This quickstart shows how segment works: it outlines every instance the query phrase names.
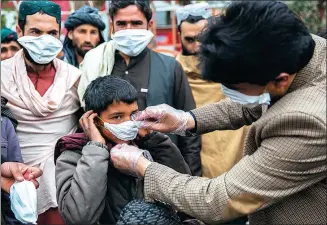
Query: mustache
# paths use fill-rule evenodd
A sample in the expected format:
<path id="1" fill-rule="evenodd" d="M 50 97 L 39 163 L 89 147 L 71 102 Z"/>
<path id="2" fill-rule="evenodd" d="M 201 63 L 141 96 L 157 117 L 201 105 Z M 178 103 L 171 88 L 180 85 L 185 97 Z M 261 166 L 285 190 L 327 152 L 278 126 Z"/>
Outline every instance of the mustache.
<path id="1" fill-rule="evenodd" d="M 81 47 L 89 47 L 94 48 L 95 46 L 89 43 L 85 43 L 80 46 Z"/>

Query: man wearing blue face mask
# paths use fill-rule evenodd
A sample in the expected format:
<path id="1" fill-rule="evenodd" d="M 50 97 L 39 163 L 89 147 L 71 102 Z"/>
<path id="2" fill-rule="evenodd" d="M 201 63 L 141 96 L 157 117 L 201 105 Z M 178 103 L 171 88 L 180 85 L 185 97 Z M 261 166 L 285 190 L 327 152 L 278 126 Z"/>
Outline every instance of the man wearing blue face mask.
<path id="1" fill-rule="evenodd" d="M 146 201 L 167 201 L 176 208 L 208 223 L 222 222 L 248 214 L 250 224 L 327 224 L 326 204 L 327 200 L 326 131 L 326 39 L 311 34 L 299 17 L 281 1 L 233 1 L 222 16 L 213 18 L 200 39 L 201 72 L 205 79 L 224 84 L 222 89 L 229 99 L 186 112 L 164 105 L 149 107 L 137 116 L 136 120 L 144 120 L 144 127 L 155 130 L 181 134 L 201 134 L 217 130 L 235 130 L 242 126 L 251 124 L 244 147 L 244 157 L 227 172 L 213 179 L 207 179 L 182 175 L 162 165 L 149 161 L 139 154 L 134 146 L 117 146 L 111 150 L 111 158 L 115 166 L 123 171 L 136 172 L 145 178 L 144 192 Z M 121 152 L 135 150 L 128 157 Z"/>
<path id="2" fill-rule="evenodd" d="M 148 0 L 116 0 L 111 2 L 109 15 L 110 14 L 113 35 L 112 40 L 107 43 L 102 44 L 96 48 L 88 52 L 80 66 L 82 73 L 78 88 L 79 96 L 83 107 L 83 95 L 88 84 L 93 80 L 100 76 L 104 76 L 114 74 L 128 81 L 134 86 L 138 93 L 138 104 L 141 111 L 149 106 L 165 103 L 178 109 L 187 110 L 195 109 L 195 104 L 190 87 L 181 65 L 173 58 L 155 52 L 147 48 L 154 35 L 150 30 L 153 24 L 152 17 L 152 12 Z M 201 176 L 201 162 L 200 155 L 201 143 L 200 137 L 179 137 L 172 135 L 171 138 L 181 151 L 186 161 L 190 167 L 193 175 Z"/>
<path id="3" fill-rule="evenodd" d="M 75 85 L 81 74 L 79 70 L 72 66 L 56 58 L 62 48 L 62 44 L 59 40 L 61 19 L 61 10 L 58 4 L 48 1 L 22 1 L 19 9 L 18 18 L 17 33 L 19 37 L 18 41 L 22 46 L 23 49 L 18 52 L 11 58 L 1 62 L 1 95 L 8 99 L 8 107 L 13 113 L 19 124 L 17 128 L 17 134 L 21 148 L 23 160 L 27 165 L 41 168 L 45 172 L 40 179 L 40 186 L 38 190 L 37 201 L 38 205 L 39 223 L 44 224 L 62 224 L 63 222 L 57 210 L 56 192 L 54 175 L 55 169 L 53 158 L 54 147 L 58 138 L 77 130 L 78 120 L 76 113 L 79 109 L 80 105 Z M 55 218 L 54 221 L 48 220 L 48 218 Z"/>

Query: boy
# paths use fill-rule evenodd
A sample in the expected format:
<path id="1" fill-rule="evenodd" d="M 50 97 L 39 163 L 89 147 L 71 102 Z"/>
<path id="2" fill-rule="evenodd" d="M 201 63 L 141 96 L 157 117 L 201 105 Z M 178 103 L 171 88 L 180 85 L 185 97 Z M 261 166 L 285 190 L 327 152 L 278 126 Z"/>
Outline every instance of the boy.
<path id="1" fill-rule="evenodd" d="M 137 92 L 131 84 L 124 80 L 113 76 L 98 77 L 88 87 L 84 95 L 86 114 L 81 118 L 80 123 L 85 133 L 76 134 L 63 137 L 58 141 L 55 151 L 57 196 L 60 213 L 67 224 L 94 224 L 98 222 L 102 224 L 116 224 L 121 211 L 129 201 L 143 198 L 143 179 L 123 174 L 113 167 L 109 160 L 109 153 L 112 145 L 125 143 L 134 144 L 143 149 L 148 150 L 154 161 L 168 166 L 182 173 L 190 174 L 190 170 L 178 149 L 167 136 L 160 133 L 143 130 L 138 131 L 137 124 L 131 121 L 131 117 L 138 112 L 137 97 Z"/>

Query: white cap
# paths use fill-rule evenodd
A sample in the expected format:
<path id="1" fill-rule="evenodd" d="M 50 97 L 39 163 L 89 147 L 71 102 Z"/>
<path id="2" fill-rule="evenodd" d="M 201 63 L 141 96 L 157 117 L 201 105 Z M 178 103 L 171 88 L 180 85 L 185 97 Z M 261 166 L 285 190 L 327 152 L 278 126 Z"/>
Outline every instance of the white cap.
<path id="1" fill-rule="evenodd" d="M 204 18 L 205 19 L 209 18 L 211 15 L 211 14 L 208 3 L 202 2 L 204 3 L 199 3 L 187 5 L 183 7 L 179 7 L 176 9 L 177 25 L 180 25 L 182 21 L 187 19 L 189 15 L 196 16 L 200 16 Z"/>

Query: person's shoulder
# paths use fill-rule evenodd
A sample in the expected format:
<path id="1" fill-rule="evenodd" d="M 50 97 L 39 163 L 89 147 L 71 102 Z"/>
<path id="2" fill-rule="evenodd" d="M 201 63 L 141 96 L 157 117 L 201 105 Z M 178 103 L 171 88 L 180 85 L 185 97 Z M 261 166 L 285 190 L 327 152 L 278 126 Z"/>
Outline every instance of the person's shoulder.
<path id="1" fill-rule="evenodd" d="M 10 120 L 6 117 L 5 116 L 1 116 L 1 126 L 2 130 L 1 128 L 2 132 L 7 129 L 7 125 L 9 121 L 10 123 Z"/>
<path id="2" fill-rule="evenodd" d="M 301 89 L 287 94 L 275 103 L 267 112 L 265 116 L 267 118 L 280 118 L 284 116 L 289 118 L 289 115 L 295 116 L 299 118 L 304 117 L 311 117 L 317 119 L 317 121 L 321 121 L 322 123 L 326 124 L 326 86 L 320 85 L 322 86 L 313 86 Z"/>
<path id="3" fill-rule="evenodd" d="M 81 73 L 81 71 L 79 69 L 72 65 L 68 63 L 68 62 L 58 58 L 55 58 L 54 60 L 58 65 L 59 63 L 61 67 L 65 67 L 68 68 L 69 71 L 76 73 Z"/>
<path id="4" fill-rule="evenodd" d="M 177 62 L 175 58 L 175 57 L 170 56 L 159 52 L 154 51 L 151 49 L 149 49 L 150 53 L 157 56 L 162 59 L 166 61 L 168 61 Z"/>
<path id="5" fill-rule="evenodd" d="M 88 139 L 84 133 L 73 133 L 75 134 L 70 134 L 62 137 L 58 140 L 55 146 L 54 155 L 54 157 L 55 163 L 61 155 L 67 155 L 65 156 L 70 157 L 71 156 L 79 159 L 81 156 L 83 147 L 87 144 L 88 140 Z"/>
<path id="6" fill-rule="evenodd" d="M 316 44 L 316 48 L 325 48 L 326 50 L 326 39 L 322 37 L 318 36 L 314 34 L 311 34 L 312 38 Z"/>
<path id="7" fill-rule="evenodd" d="M 109 49 L 114 49 L 112 43 L 110 42 L 105 42 L 92 49 L 87 52 L 84 57 L 84 61 L 88 59 L 93 60 L 93 61 L 97 58 L 98 58 L 104 54 L 105 54 L 105 50 L 106 51 Z"/>
<path id="8" fill-rule="evenodd" d="M 1 76 L 7 76 L 11 73 L 7 73 L 12 70 L 13 65 L 14 61 L 14 57 L 1 61 Z"/>

